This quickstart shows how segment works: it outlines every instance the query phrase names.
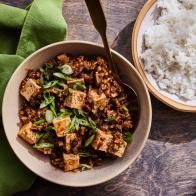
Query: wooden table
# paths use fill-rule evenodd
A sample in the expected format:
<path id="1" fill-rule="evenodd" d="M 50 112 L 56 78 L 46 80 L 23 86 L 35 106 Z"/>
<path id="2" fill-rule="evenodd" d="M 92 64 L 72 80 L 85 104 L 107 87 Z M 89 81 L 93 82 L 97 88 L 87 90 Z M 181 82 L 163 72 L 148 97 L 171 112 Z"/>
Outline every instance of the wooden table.
<path id="1" fill-rule="evenodd" d="M 173 196 L 186 195 L 192 195 L 196 194 L 196 114 L 178 112 L 166 106 L 151 96 L 152 100 L 153 116 L 152 126 L 150 136 L 148 141 L 140 156 L 133 165 L 120 175 L 108 182 L 97 186 L 86 188 L 72 188 L 59 186 L 38 178 L 31 188 L 25 192 L 16 194 L 19 196 L 22 195 L 34 196 L 41 195 L 66 195 L 105 196 L 103 195 L 118 196 L 141 196 L 148 195 L 152 196 L 163 195 Z M 108 37 L 112 48 L 123 55 L 132 62 L 131 52 L 131 35 L 134 22 L 139 12 L 146 0 L 103 0 L 103 2 L 108 23 Z M 73 39 L 86 40 L 96 42 L 101 42 L 100 38 L 93 26 L 83 0 L 66 0 L 64 3 L 63 14 L 68 24 L 69 30 L 68 40 Z M 25 7 L 31 0 L 0 0 L 2 2 L 21 7 Z"/>

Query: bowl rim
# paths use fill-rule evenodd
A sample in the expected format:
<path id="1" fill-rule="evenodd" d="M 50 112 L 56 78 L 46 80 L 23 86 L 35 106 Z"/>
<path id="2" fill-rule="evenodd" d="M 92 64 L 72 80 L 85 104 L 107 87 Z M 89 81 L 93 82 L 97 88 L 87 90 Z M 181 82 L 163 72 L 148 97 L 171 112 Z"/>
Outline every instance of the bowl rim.
<path id="1" fill-rule="evenodd" d="M 196 112 L 196 106 L 187 105 L 182 103 L 180 103 L 174 100 L 169 97 L 164 95 L 159 92 L 148 79 L 145 73 L 144 69 L 139 60 L 138 51 L 137 52 L 138 39 L 139 31 L 144 18 L 150 9 L 157 1 L 158 0 L 148 0 L 144 5 L 139 14 L 134 25 L 131 42 L 132 44 L 132 50 L 131 48 L 134 63 L 136 68 L 139 72 L 142 78 L 145 82 L 147 86 L 149 91 L 158 99 L 162 102 L 174 109 L 179 111 L 188 112 Z"/>
<path id="2" fill-rule="evenodd" d="M 127 59 L 117 52 L 112 49 L 111 50 L 112 53 L 119 57 L 124 61 L 130 66 L 131 66 L 139 78 L 143 86 L 144 86 L 145 92 L 147 96 L 148 107 L 149 115 L 147 123 L 147 127 L 145 136 L 143 139 L 142 143 L 139 147 L 138 150 L 128 163 L 120 168 L 119 169 L 116 173 L 109 175 L 102 180 L 98 182 L 81 185 L 69 184 L 64 184 L 48 178 L 42 174 L 37 173 L 36 171 L 32 169 L 30 165 L 25 164 L 22 159 L 17 153 L 17 152 L 12 145 L 12 143 L 9 138 L 5 129 L 5 119 L 4 119 L 6 107 L 5 103 L 6 103 L 5 97 L 8 92 L 8 87 L 11 86 L 11 83 L 16 72 L 30 59 L 35 55 L 39 53 L 44 50 L 46 50 L 49 48 L 57 46 L 63 44 L 85 44 L 93 46 L 91 47 L 96 47 L 103 48 L 103 45 L 100 44 L 87 41 L 75 40 L 67 40 L 69 41 L 64 41 L 56 42 L 41 48 L 36 51 L 27 57 L 15 70 L 9 80 L 6 86 L 6 88 L 4 92 L 2 106 L 2 121 L 4 129 L 4 132 L 6 136 L 8 142 L 12 149 L 14 153 L 23 165 L 36 175 L 39 176 L 44 179 L 53 183 L 58 184 L 63 186 L 76 187 L 87 187 L 97 185 L 105 182 L 108 181 L 117 176 L 129 167 L 135 160 L 140 154 L 146 143 L 149 135 L 151 126 L 152 118 L 152 111 L 150 95 L 146 86 L 140 75 L 134 66 Z"/>

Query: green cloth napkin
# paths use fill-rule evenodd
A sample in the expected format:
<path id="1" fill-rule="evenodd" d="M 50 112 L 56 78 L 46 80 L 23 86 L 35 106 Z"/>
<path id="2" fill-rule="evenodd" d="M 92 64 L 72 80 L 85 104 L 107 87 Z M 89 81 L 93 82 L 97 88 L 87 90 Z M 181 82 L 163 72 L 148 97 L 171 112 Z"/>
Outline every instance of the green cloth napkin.
<path id="1" fill-rule="evenodd" d="M 34 0 L 28 10 L 21 9 L 2 4 L 0 4 L 0 115 L 1 117 L 2 99 L 6 84 L 16 67 L 30 54 L 40 48 L 51 43 L 63 40 L 65 39 L 67 26 L 62 15 L 62 6 L 63 0 Z M 0 196 L 10 195 L 16 192 L 28 189 L 37 177 L 23 165 L 14 154 L 8 143 L 4 133 L 2 124 L 0 119 Z M 12 134 L 16 134 L 15 129 Z"/>

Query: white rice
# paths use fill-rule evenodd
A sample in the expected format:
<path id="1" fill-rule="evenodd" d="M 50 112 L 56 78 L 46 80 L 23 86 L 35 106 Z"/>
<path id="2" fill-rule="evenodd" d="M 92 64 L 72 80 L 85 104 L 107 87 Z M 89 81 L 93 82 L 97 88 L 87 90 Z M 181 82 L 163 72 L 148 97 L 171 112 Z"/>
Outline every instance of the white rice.
<path id="1" fill-rule="evenodd" d="M 164 90 L 181 98 L 189 100 L 196 100 L 196 0 L 158 0 L 158 7 L 161 8 L 161 16 L 157 20 L 154 26 L 150 28 L 145 32 L 144 39 L 145 46 L 146 48 L 142 55 L 145 70 L 152 75 L 160 89 Z"/>

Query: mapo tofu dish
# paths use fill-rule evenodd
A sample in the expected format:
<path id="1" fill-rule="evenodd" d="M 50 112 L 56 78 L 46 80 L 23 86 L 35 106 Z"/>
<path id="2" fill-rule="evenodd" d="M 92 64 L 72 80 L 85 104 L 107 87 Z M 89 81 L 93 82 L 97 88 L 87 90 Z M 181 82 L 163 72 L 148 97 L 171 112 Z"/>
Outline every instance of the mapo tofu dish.
<path id="1" fill-rule="evenodd" d="M 104 159 L 111 158 L 120 158 L 124 155 L 127 145 L 131 142 L 134 124 L 132 123 L 131 104 L 126 93 L 113 77 L 112 73 L 108 66 L 107 62 L 104 58 L 100 57 L 74 56 L 66 54 L 60 54 L 46 63 L 36 70 L 28 70 L 26 78 L 21 82 L 20 93 L 23 98 L 22 105 L 19 112 L 20 123 L 21 127 L 18 132 L 18 136 L 34 147 L 33 148 L 50 157 L 51 164 L 66 171 L 73 171 L 90 169 L 101 164 Z"/>

